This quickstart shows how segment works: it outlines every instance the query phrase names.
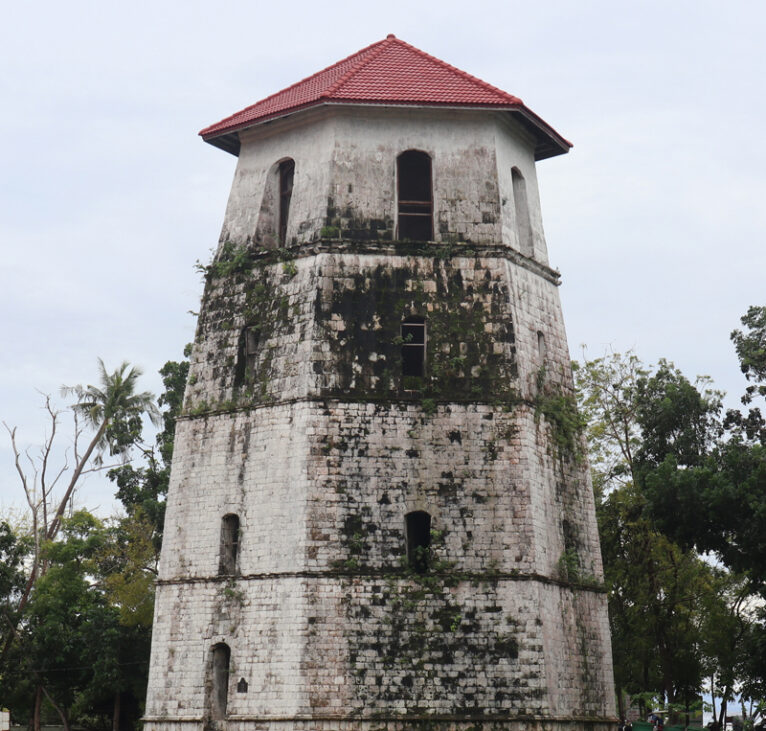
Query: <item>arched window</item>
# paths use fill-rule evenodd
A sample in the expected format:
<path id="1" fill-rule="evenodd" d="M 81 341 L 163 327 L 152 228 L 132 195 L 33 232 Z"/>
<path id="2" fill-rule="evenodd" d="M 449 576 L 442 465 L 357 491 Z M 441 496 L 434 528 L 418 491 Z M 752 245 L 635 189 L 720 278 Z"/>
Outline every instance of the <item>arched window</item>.
<path id="1" fill-rule="evenodd" d="M 291 158 L 280 163 L 279 168 L 279 240 L 281 245 L 288 243 L 286 238 L 290 204 L 292 195 L 295 163 Z"/>
<path id="2" fill-rule="evenodd" d="M 239 550 L 240 524 L 238 516 L 234 514 L 228 514 L 222 517 L 220 544 L 219 575 L 232 575 L 237 573 L 237 562 Z"/>
<path id="3" fill-rule="evenodd" d="M 429 568 L 431 533 L 431 515 L 424 511 L 412 511 L 405 516 L 405 524 L 406 546 L 408 563 L 411 568 L 419 573 L 425 573 Z"/>
<path id="4" fill-rule="evenodd" d="M 271 165 L 266 175 L 261 203 L 255 233 L 255 239 L 258 244 L 270 248 L 274 248 L 286 245 L 288 230 L 295 169 L 294 159 L 286 158 Z"/>
<path id="5" fill-rule="evenodd" d="M 402 376 L 407 377 L 423 377 L 425 373 L 426 335 L 426 325 L 423 317 L 408 317 L 401 324 L 401 338 Z"/>
<path id="6" fill-rule="evenodd" d="M 408 150 L 399 155 L 397 159 L 398 203 L 398 240 L 428 241 L 433 240 L 433 204 L 431 158 L 427 153 L 415 150 Z"/>
<path id="7" fill-rule="evenodd" d="M 211 719 L 216 720 L 223 720 L 226 716 L 228 697 L 229 673 L 231 652 L 229 647 L 224 643 L 220 643 L 213 646 L 211 653 L 210 664 L 209 704 Z"/>
<path id="8" fill-rule="evenodd" d="M 534 250 L 530 220 L 525 180 L 518 168 L 514 167 L 512 170 L 512 181 L 514 202 L 517 234 L 521 253 L 529 257 L 533 256 Z"/>

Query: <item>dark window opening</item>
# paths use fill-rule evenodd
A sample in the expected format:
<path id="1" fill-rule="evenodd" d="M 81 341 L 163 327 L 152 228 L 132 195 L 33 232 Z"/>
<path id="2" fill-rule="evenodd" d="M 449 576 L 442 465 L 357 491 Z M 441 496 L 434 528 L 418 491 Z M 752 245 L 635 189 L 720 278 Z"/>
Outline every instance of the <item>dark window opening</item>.
<path id="1" fill-rule="evenodd" d="M 516 227 L 520 252 L 529 257 L 533 257 L 534 252 L 525 179 L 519 170 L 515 166 L 512 170 L 512 182 L 516 223 Z"/>
<path id="2" fill-rule="evenodd" d="M 286 237 L 289 212 L 293 188 L 294 172 L 295 164 L 293 160 L 284 160 L 279 167 L 279 240 L 282 245 L 287 244 Z"/>
<path id="3" fill-rule="evenodd" d="M 240 338 L 237 363 L 235 377 L 235 385 L 241 385 L 247 382 L 252 382 L 254 378 L 258 352 L 258 348 L 260 341 L 260 328 L 253 326 L 243 328 Z"/>
<path id="4" fill-rule="evenodd" d="M 397 157 L 398 193 L 398 240 L 426 241 L 433 241 L 433 204 L 431 159 L 428 154 L 414 150 L 408 150 Z"/>
<path id="5" fill-rule="evenodd" d="M 412 317 L 405 320 L 401 326 L 401 338 L 402 376 L 407 377 L 422 378 L 425 374 L 426 336 L 426 326 L 423 318 Z"/>
<path id="6" fill-rule="evenodd" d="M 232 575 L 236 573 L 239 548 L 239 543 L 240 525 L 238 516 L 234 514 L 228 514 L 223 517 L 221 525 L 219 575 Z"/>
<path id="7" fill-rule="evenodd" d="M 212 649 L 211 686 L 211 716 L 213 720 L 223 720 L 226 716 L 228 696 L 230 657 L 230 649 L 225 643 L 215 645 Z"/>
<path id="8" fill-rule="evenodd" d="M 566 551 L 576 551 L 578 542 L 576 530 L 569 521 L 565 519 L 562 522 L 562 530 L 564 542 L 564 547 Z"/>
<path id="9" fill-rule="evenodd" d="M 425 573 L 429 567 L 431 536 L 431 515 L 424 511 L 415 511 L 405 515 L 405 526 L 407 557 L 409 566 L 418 573 Z"/>
<path id="10" fill-rule="evenodd" d="M 248 689 L 248 685 L 247 681 L 243 678 L 241 678 L 238 683 L 237 686 L 237 692 L 240 693 L 247 693 Z"/>

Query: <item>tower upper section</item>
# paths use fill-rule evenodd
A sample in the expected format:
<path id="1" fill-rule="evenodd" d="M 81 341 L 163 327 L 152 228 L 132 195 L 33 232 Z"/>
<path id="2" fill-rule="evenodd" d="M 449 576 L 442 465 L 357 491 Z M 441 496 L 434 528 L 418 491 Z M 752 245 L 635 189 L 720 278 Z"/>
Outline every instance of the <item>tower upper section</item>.
<path id="1" fill-rule="evenodd" d="M 293 247 L 322 240 L 367 241 L 426 241 L 444 244 L 462 243 L 508 247 L 537 262 L 547 264 L 534 161 L 566 152 L 571 145 L 518 99 L 391 36 L 201 131 L 203 139 L 239 157 L 220 242 L 259 248 Z"/>

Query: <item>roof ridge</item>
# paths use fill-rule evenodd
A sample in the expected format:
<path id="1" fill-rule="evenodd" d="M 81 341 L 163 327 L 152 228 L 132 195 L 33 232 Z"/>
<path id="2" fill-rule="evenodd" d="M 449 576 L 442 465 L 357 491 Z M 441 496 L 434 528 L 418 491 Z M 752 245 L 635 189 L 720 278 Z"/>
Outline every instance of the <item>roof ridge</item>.
<path id="1" fill-rule="evenodd" d="M 454 72 L 486 89 L 499 94 L 508 99 L 523 105 L 522 99 L 503 90 L 465 71 L 446 62 L 441 59 L 426 52 L 396 37 L 394 40 L 405 46 L 415 52 L 419 55 L 437 63 L 439 65 Z"/>
<path id="2" fill-rule="evenodd" d="M 321 75 L 357 56 L 361 55 L 368 51 L 377 45 L 382 45 L 388 38 L 381 41 L 377 41 L 312 74 L 232 114 L 225 117 L 218 121 L 208 125 L 200 134 L 206 130 L 221 125 L 227 121 L 243 115 L 253 108 L 261 105 L 268 101 L 304 84 L 312 79 Z M 324 98 L 324 92 L 318 96 L 318 98 Z M 344 74 L 343 78 L 348 75 Z"/>
<path id="3" fill-rule="evenodd" d="M 320 99 L 328 98 L 342 87 L 349 79 L 381 54 L 385 47 L 397 39 L 388 35 L 385 39 L 363 49 L 363 51 L 368 50 L 376 45 L 380 46 L 359 63 L 355 65 L 319 96 Z"/>

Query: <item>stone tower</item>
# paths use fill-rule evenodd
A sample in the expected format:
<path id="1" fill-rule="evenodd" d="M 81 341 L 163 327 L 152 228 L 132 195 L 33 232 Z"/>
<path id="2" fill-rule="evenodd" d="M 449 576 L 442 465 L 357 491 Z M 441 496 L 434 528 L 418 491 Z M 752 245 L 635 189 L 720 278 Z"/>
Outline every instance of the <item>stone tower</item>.
<path id="1" fill-rule="evenodd" d="M 239 157 L 219 247 L 207 275 L 182 419 L 178 421 L 157 598 L 146 719 L 148 731 L 239 730 L 594 729 L 614 722 L 611 651 L 592 493 L 580 438 L 573 427 L 572 380 L 558 293 L 559 274 L 549 266 L 538 198 L 535 161 L 567 152 L 570 144 L 517 99 L 391 36 L 202 131 L 204 140 Z"/>

